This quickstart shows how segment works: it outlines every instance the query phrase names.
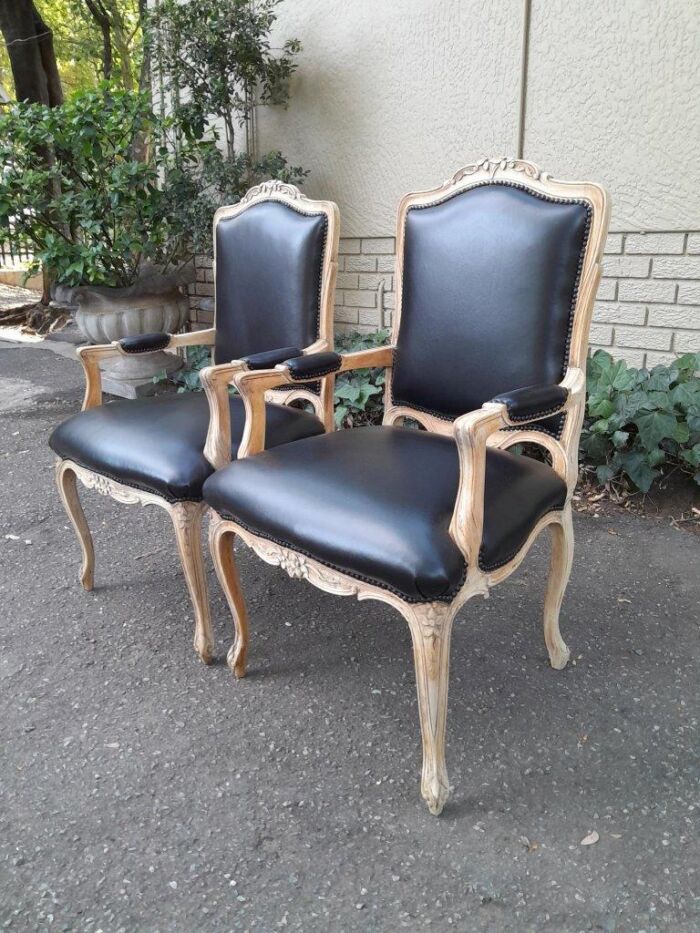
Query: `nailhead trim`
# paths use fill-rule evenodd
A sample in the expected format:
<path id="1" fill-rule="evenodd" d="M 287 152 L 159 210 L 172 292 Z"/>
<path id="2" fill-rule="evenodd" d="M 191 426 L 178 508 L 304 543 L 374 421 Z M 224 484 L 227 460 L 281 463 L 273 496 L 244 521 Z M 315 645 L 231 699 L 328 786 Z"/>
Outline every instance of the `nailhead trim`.
<path id="1" fill-rule="evenodd" d="M 571 301 L 561 376 L 563 380 L 568 365 L 572 333 L 583 265 L 588 247 L 592 214 L 592 208 L 588 200 L 557 197 L 535 191 L 527 185 L 491 179 L 472 186 L 464 191 L 450 192 L 426 204 L 414 205 L 407 210 L 404 220 L 404 232 L 409 211 L 420 210 L 436 206 L 477 188 L 497 185 L 519 189 L 533 196 L 550 203 L 579 204 L 586 208 L 586 220 L 582 245 L 580 250 L 574 287 Z M 393 377 L 392 380 L 391 401 L 393 405 L 402 405 L 424 413 L 433 415 L 441 420 L 452 422 L 453 418 L 433 409 L 397 400 L 393 393 Z M 566 420 L 564 416 L 556 433 L 542 426 L 535 428 L 557 439 L 561 437 Z M 398 346 L 394 356 L 394 368 L 398 355 Z M 402 294 L 403 292 L 403 269 L 402 271 Z M 521 430 L 517 426 L 510 430 Z M 400 340 L 400 332 L 397 344 Z M 560 409 L 555 409 L 554 413 Z"/>
<path id="2" fill-rule="evenodd" d="M 533 419 L 541 418 L 561 412 L 565 408 L 566 402 L 565 402 L 554 407 L 527 415 L 512 415 L 508 413 L 509 419 L 514 422 L 527 422 Z"/>
<path id="3" fill-rule="evenodd" d="M 96 469 L 81 461 L 75 457 L 60 457 L 62 461 L 68 460 L 73 462 L 92 473 L 99 476 L 103 476 L 120 485 L 129 487 L 141 492 L 145 492 L 151 494 L 168 502 L 198 502 L 202 501 L 202 496 L 196 497 L 191 496 L 183 497 L 179 497 L 172 495 L 166 495 L 160 490 L 137 484 L 118 477 L 106 471 Z M 212 466 L 212 474 L 215 469 Z"/>
<path id="4" fill-rule="evenodd" d="M 322 370 L 315 370 L 310 372 L 303 376 L 295 376 L 290 369 L 289 372 L 289 377 L 295 382 L 304 382 L 308 380 L 313 380 L 337 372 L 340 367 L 340 363 L 330 368 Z"/>
<path id="5" fill-rule="evenodd" d="M 148 348 L 140 349 L 128 349 L 123 346 L 120 339 L 118 342 L 123 353 L 129 355 L 136 355 L 154 352 L 165 349 L 170 345 L 171 335 L 165 334 L 165 340 L 156 345 Z"/>
<path id="6" fill-rule="evenodd" d="M 304 549 L 271 535 L 261 533 L 259 529 L 253 528 L 227 511 L 220 511 L 216 510 L 223 519 L 232 521 L 252 534 L 313 560 L 341 574 L 388 591 L 399 597 L 406 602 L 412 604 L 428 602 L 440 602 L 451 603 L 462 587 L 466 579 L 467 571 L 466 563 L 458 584 L 436 599 L 430 598 L 409 597 L 404 593 L 396 588 L 383 582 L 349 570 L 340 568 L 331 562 L 324 560 Z"/>

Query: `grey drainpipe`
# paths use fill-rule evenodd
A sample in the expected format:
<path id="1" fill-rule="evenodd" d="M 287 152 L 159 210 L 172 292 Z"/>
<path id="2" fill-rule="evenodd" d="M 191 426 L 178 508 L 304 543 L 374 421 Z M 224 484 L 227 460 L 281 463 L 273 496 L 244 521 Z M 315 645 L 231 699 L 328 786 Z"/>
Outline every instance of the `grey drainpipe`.
<path id="1" fill-rule="evenodd" d="M 517 144 L 517 158 L 522 159 L 524 155 L 525 125 L 526 115 L 528 71 L 531 12 L 531 0 L 524 0 L 521 64 L 520 83 L 518 135 Z"/>

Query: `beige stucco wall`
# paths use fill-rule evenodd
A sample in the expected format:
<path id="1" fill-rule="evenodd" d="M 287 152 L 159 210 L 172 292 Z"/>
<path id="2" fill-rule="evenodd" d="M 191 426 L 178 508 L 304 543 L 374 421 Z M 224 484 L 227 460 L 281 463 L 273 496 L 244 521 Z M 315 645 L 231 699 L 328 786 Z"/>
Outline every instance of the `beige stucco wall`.
<path id="1" fill-rule="evenodd" d="M 606 183 L 612 194 L 613 210 L 611 230 L 688 230 L 700 227 L 700 164 L 696 155 L 700 138 L 700 3 L 694 0 L 533 0 L 530 39 L 530 59 L 525 130 L 525 154 L 560 175 L 596 178 Z"/>
<path id="2" fill-rule="evenodd" d="M 276 146 L 310 170 L 309 193 L 334 197 L 340 205 L 345 236 L 385 236 L 392 231 L 396 203 L 404 191 L 437 184 L 461 164 L 483 155 L 516 154 L 524 0 L 491 3 L 475 0 L 288 0 L 279 7 L 279 35 L 299 37 L 304 45 L 288 111 L 261 113 L 261 147 Z M 693 155 L 700 141 L 700 10 L 697 0 L 532 0 L 524 155 L 562 177 L 596 178 L 609 187 L 613 202 L 612 230 L 687 230 L 700 228 L 700 161 Z"/>
<path id="3" fill-rule="evenodd" d="M 330 196 L 340 204 L 343 236 L 384 236 L 393 229 L 397 200 L 409 189 L 428 187 L 443 180 L 460 165 L 484 153 L 514 151 L 517 134 L 518 87 L 522 8 L 521 0 L 505 0 L 492 4 L 477 0 L 288 0 L 279 7 L 279 35 L 299 37 L 303 44 L 288 111 L 261 109 L 259 128 L 260 148 L 280 147 L 291 161 L 312 170 L 306 189 L 311 196 Z"/>

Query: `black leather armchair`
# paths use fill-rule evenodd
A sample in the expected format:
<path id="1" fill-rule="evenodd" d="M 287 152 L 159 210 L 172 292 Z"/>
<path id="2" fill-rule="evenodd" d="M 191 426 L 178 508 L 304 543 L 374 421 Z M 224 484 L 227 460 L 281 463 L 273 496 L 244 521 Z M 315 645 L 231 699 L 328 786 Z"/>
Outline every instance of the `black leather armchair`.
<path id="1" fill-rule="evenodd" d="M 237 373 L 233 380 L 243 398 L 248 418 L 237 461 L 208 478 L 203 496 L 216 513 L 209 535 L 214 561 L 233 613 L 236 635 L 228 660 L 236 677 L 245 674 L 249 626 L 231 545 L 236 534 L 264 560 L 331 593 L 382 600 L 400 610 L 412 634 L 423 745 L 422 793 L 432 813 L 440 813 L 449 793 L 444 752 L 451 626 L 458 609 L 474 595 L 484 595 L 517 568 L 537 535 L 546 527 L 552 532 L 553 554 L 545 606 L 544 632 L 552 667 L 563 668 L 570 654 L 559 632 L 559 612 L 572 560 L 571 496 L 577 479 L 577 449 L 584 403 L 587 337 L 608 221 L 606 193 L 598 185 L 555 182 L 527 161 L 488 161 L 467 167 L 439 189 L 404 197 L 397 220 L 397 301 L 391 346 L 339 356 L 323 353 L 286 362 L 269 371 Z M 268 391 L 366 366 L 387 368 L 384 425 L 325 434 L 268 451 L 265 400 Z M 550 451 L 552 465 L 512 453 L 508 448 L 526 439 Z M 426 431 L 399 426 L 406 418 L 419 422 Z"/>
<path id="2" fill-rule="evenodd" d="M 93 585 L 94 552 L 90 533 L 77 493 L 76 480 L 123 503 L 157 504 L 168 511 L 174 523 L 180 559 L 195 612 L 195 649 L 204 662 L 210 662 L 213 648 L 209 606 L 200 539 L 202 517 L 207 508 L 202 499 L 202 487 L 215 465 L 234 459 L 246 424 L 243 401 L 229 393 L 227 383 L 218 395 L 217 428 L 209 456 L 205 449 L 209 427 L 209 406 L 203 393 L 175 394 L 103 405 L 99 362 L 111 356 L 198 345 L 211 346 L 216 364 L 207 370 L 210 382 L 225 374 L 255 370 L 332 346 L 332 308 L 338 244 L 338 211 L 334 203 L 308 200 L 295 187 L 274 181 L 253 188 L 236 206 L 219 209 L 214 220 L 215 266 L 215 324 L 211 329 L 184 334 L 150 334 L 121 339 L 110 345 L 81 347 L 78 352 L 87 376 L 83 411 L 58 426 L 48 440 L 57 457 L 57 487 L 84 551 L 81 582 L 88 591 Z M 267 424 L 265 442 L 272 447 L 332 429 L 331 395 L 304 390 L 301 394 L 313 406 L 313 414 L 284 404 L 290 395 L 277 394 L 266 404 Z"/>

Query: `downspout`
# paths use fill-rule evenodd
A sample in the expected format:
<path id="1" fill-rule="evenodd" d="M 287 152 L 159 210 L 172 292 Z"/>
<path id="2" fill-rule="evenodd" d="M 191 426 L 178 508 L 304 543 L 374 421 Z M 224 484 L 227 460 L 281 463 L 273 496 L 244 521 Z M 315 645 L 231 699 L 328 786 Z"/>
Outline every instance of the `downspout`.
<path id="1" fill-rule="evenodd" d="M 532 0 L 523 0 L 523 22 L 519 96 L 519 107 L 518 130 L 516 157 L 521 160 L 524 156 L 525 127 L 526 115 L 529 54 L 530 25 L 531 21 L 531 6 Z"/>

